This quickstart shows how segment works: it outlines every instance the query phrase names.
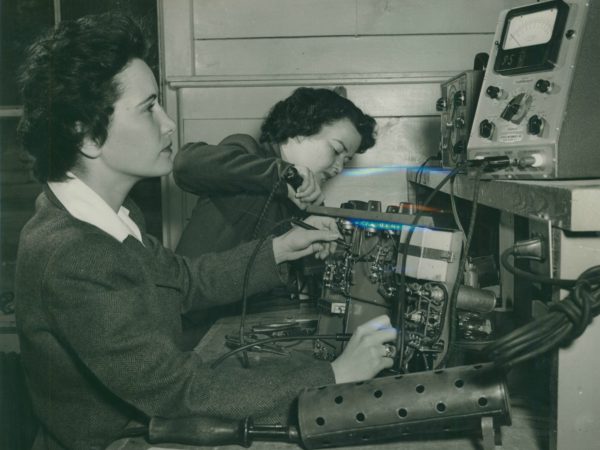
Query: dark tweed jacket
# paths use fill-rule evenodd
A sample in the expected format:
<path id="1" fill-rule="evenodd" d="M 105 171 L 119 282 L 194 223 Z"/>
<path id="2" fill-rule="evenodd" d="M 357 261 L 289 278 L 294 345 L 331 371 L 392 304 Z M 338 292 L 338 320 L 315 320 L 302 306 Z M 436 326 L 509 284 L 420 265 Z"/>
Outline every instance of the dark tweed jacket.
<path id="1" fill-rule="evenodd" d="M 267 145 L 259 145 L 250 135 L 236 134 L 226 138 L 217 145 L 209 145 L 202 142 L 185 144 L 177 154 L 174 163 L 174 179 L 180 188 L 199 197 L 195 208 L 177 246 L 176 252 L 186 256 L 195 256 L 209 252 L 217 252 L 230 249 L 241 243 L 251 240 L 260 214 L 273 187 L 291 164 L 282 160 L 277 146 Z M 283 219 L 290 218 L 294 215 L 302 216 L 303 212 L 287 198 L 287 183 L 281 183 L 261 223 L 259 235 L 267 234 L 274 224 Z"/>
<path id="2" fill-rule="evenodd" d="M 38 200 L 36 213 L 22 231 L 17 262 L 16 287 L 17 323 L 24 367 L 35 410 L 42 424 L 35 448 L 65 449 L 101 449 L 117 438 L 130 419 L 143 420 L 150 416 L 176 417 L 194 414 L 204 414 L 235 418 L 246 416 L 273 416 L 273 411 L 286 411 L 303 386 L 333 383 L 333 375 L 329 363 L 293 358 L 275 366 L 259 366 L 242 370 L 233 358 L 216 370 L 210 369 L 197 353 L 181 351 L 181 314 L 193 309 L 235 301 L 240 298 L 242 274 L 255 243 L 250 243 L 223 254 L 208 254 L 196 260 L 176 256 L 142 231 L 144 245 L 130 236 L 122 243 L 95 227 L 72 217 L 47 188 Z M 256 293 L 281 284 L 280 274 L 274 262 L 271 243 L 267 242 L 259 254 L 250 280 L 249 293 Z M 132 219 L 141 225 L 139 210 L 128 201 Z"/>

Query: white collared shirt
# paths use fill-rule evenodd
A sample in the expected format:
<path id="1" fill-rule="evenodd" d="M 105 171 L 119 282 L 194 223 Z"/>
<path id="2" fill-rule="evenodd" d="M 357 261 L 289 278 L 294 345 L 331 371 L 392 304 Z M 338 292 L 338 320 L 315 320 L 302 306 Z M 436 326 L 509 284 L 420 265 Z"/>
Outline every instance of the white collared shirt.
<path id="1" fill-rule="evenodd" d="M 130 234 L 138 240 L 143 243 L 140 229 L 129 216 L 129 210 L 122 205 L 117 213 L 92 189 L 71 172 L 67 172 L 68 179 L 60 182 L 48 182 L 48 185 L 54 194 L 72 216 L 80 220 L 88 223 L 104 231 L 122 243 Z"/>

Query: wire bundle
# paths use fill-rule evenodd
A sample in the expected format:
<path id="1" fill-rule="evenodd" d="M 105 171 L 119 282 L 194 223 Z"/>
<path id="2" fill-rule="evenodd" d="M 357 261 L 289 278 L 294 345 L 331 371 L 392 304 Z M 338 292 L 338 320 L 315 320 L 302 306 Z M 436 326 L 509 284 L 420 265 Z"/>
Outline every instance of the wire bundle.
<path id="1" fill-rule="evenodd" d="M 560 346 L 566 346 L 581 335 L 594 317 L 600 313 L 600 266 L 593 266 L 581 274 L 565 299 L 551 303 L 547 314 L 517 329 L 484 348 L 483 352 L 499 366 L 508 369 L 518 364 L 536 357 Z M 512 249 L 503 254 L 503 264 L 507 256 Z M 560 281 L 572 281 L 570 280 L 554 280 L 556 285 Z"/>
<path id="2" fill-rule="evenodd" d="M 272 226 L 268 233 L 259 239 L 248 261 L 243 279 L 242 292 L 242 306 L 239 330 L 239 341 L 241 346 L 245 349 L 245 334 L 244 330 L 247 311 L 248 294 L 247 294 L 251 270 L 253 266 L 260 249 L 269 236 L 269 233 L 272 232 L 280 226 L 291 221 L 293 219 L 283 219 Z M 242 363 L 245 368 L 249 367 L 249 363 L 247 354 L 244 350 L 243 355 Z"/>
<path id="3" fill-rule="evenodd" d="M 419 208 L 408 229 L 407 235 L 405 239 L 401 262 L 398 292 L 398 297 L 392 319 L 392 324 L 398 328 L 398 333 L 395 344 L 398 351 L 396 355 L 393 367 L 395 371 L 402 371 L 404 364 L 404 352 L 406 336 L 404 323 L 406 297 L 406 269 L 408 254 L 408 248 L 416 227 L 424 212 L 425 208 Z M 442 188 L 447 182 L 463 169 L 460 165 L 448 173 L 433 190 L 426 199 L 422 206 L 428 206 L 434 197 Z"/>

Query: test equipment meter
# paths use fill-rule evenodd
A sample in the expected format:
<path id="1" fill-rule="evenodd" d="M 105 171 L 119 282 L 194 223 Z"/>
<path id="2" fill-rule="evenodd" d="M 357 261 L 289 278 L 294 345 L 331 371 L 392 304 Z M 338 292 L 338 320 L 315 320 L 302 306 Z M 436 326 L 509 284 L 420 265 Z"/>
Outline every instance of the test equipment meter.
<path id="1" fill-rule="evenodd" d="M 500 15 L 490 55 L 490 63 L 485 74 L 467 147 L 467 158 L 471 160 L 494 156 L 508 156 L 511 162 L 509 167 L 487 175 L 494 178 L 553 179 L 600 178 L 600 125 L 598 115 L 598 94 L 596 85 L 600 75 L 600 2 L 596 0 L 559 0 L 533 4 L 503 11 Z"/>

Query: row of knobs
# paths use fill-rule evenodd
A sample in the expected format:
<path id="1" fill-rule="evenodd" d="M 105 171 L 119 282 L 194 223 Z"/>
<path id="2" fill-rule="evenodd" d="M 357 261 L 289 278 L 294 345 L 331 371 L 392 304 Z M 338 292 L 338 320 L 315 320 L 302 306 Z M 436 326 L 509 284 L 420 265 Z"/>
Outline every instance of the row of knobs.
<path id="1" fill-rule="evenodd" d="M 549 80 L 540 79 L 535 82 L 534 89 L 541 93 L 551 93 L 553 85 Z M 505 92 L 502 88 L 495 86 L 490 85 L 486 90 L 486 93 L 490 98 L 500 100 L 505 97 Z"/>
<path id="2" fill-rule="evenodd" d="M 504 120 L 519 124 L 531 102 L 531 96 L 524 93 L 520 93 L 510 100 L 500 116 Z M 532 115 L 527 122 L 527 132 L 532 135 L 538 136 L 542 133 L 544 125 L 544 119 L 537 115 Z M 485 119 L 479 123 L 479 133 L 482 138 L 491 139 L 496 125 L 491 121 Z M 548 80 L 538 79 L 533 88 L 540 93 L 550 93 L 552 89 L 552 83 Z M 490 98 L 499 100 L 504 98 L 506 94 L 500 87 L 494 86 L 490 86 L 486 89 L 486 93 Z"/>
<path id="3" fill-rule="evenodd" d="M 466 91 L 461 90 L 454 93 L 452 100 L 454 107 L 466 106 Z M 448 129 L 452 128 L 461 129 L 465 128 L 466 124 L 465 118 L 463 116 L 459 116 L 451 120 L 445 124 Z M 466 150 L 466 146 L 463 140 L 456 142 L 452 148 L 453 153 L 458 154 L 464 153 Z M 446 111 L 448 107 L 448 102 L 446 98 L 439 98 L 436 103 L 436 111 Z"/>
<path id="4" fill-rule="evenodd" d="M 527 132 L 532 135 L 538 136 L 542 133 L 544 125 L 544 119 L 538 115 L 534 115 L 529 118 L 527 125 Z M 485 119 L 479 123 L 479 133 L 482 138 L 487 139 L 491 139 L 495 129 L 495 123 L 489 120 Z"/>
<path id="5" fill-rule="evenodd" d="M 452 96 L 452 101 L 455 107 L 465 106 L 466 102 L 466 95 L 465 91 L 458 91 Z M 436 103 L 436 111 L 446 111 L 448 107 L 448 102 L 446 98 L 439 98 Z"/>

